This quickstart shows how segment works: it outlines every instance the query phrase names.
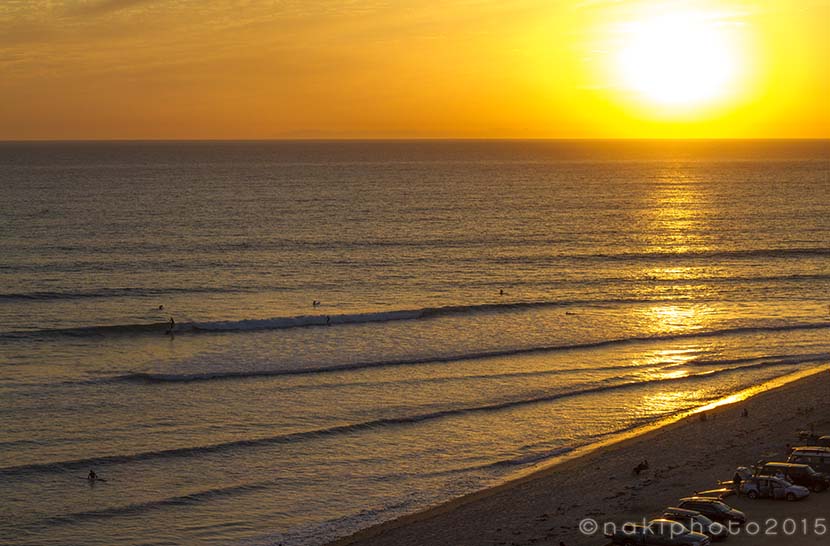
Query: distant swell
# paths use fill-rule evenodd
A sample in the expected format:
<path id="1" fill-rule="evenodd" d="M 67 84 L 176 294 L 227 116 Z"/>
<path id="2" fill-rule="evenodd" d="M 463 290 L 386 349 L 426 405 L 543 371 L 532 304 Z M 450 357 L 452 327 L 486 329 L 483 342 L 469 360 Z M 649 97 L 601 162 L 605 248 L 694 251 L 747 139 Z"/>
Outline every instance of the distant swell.
<path id="1" fill-rule="evenodd" d="M 668 341 L 681 339 L 725 336 L 749 333 L 786 331 L 811 330 L 830 328 L 830 323 L 815 323 L 781 326 L 749 327 L 656 336 L 633 337 L 578 344 L 557 345 L 481 352 L 458 355 L 438 356 L 410 359 L 392 359 L 383 361 L 361 362 L 324 367 L 271 370 L 225 371 L 186 374 L 170 374 L 150 372 L 136 372 L 99 380 L 93 380 L 94 383 L 107 382 L 135 382 L 158 383 L 192 382 L 270 377 L 305 375 L 351 371 L 369 368 L 416 365 L 431 363 L 446 363 L 488 358 L 505 357 L 536 353 L 598 348 L 622 344 L 641 342 Z"/>
<path id="2" fill-rule="evenodd" d="M 705 379 L 730 372 L 789 364 L 794 363 L 769 360 L 746 365 L 702 372 L 679 377 L 675 377 L 628 381 L 614 384 L 597 383 L 584 388 L 534 397 L 469 407 L 448 409 L 429 413 L 372 420 L 367 422 L 347 424 L 326 428 L 261 438 L 247 439 L 202 446 L 186 447 L 124 455 L 116 455 L 46 463 L 38 463 L 0 468 L 0 476 L 12 476 L 24 473 L 77 471 L 92 467 L 168 458 L 196 456 L 230 451 L 234 449 L 285 444 L 316 438 L 344 434 L 391 426 L 411 425 L 430 420 L 481 412 L 496 411 L 591 394 L 641 387 L 646 385 Z M 807 362 L 814 360 L 801 360 Z"/>
<path id="3" fill-rule="evenodd" d="M 209 294 L 271 292 L 285 290 L 284 287 L 274 286 L 248 287 L 195 287 L 144 287 L 140 288 L 130 287 L 100 288 L 85 290 L 62 290 L 0 293 L 0 301 L 49 301 L 115 298 L 158 298 L 181 294 Z M 807 281 L 824 281 L 830 279 L 830 275 L 822 274 L 795 274 L 791 275 L 714 277 L 698 277 L 687 282 L 733 283 Z M 792 249 L 790 250 L 759 250 L 719 253 L 729 255 L 759 255 L 782 256 L 791 254 L 830 255 L 830 249 Z M 605 277 L 592 280 L 581 280 L 576 284 L 626 284 L 644 282 L 659 282 L 666 281 L 674 283 L 687 281 L 670 278 L 655 277 L 646 279 Z M 587 255 L 574 256 L 579 259 L 595 258 L 599 257 L 611 260 L 625 260 L 634 257 L 643 258 L 653 256 L 691 256 L 706 255 L 706 253 L 689 253 L 673 254 L 659 253 L 647 254 Z M 576 303 L 589 303 L 588 301 L 562 302 L 539 302 L 507 304 L 505 307 L 533 305 L 566 305 Z M 470 307 L 490 307 L 489 305 Z M 505 306 L 500 303 L 493 306 Z"/>
<path id="4" fill-rule="evenodd" d="M 43 301 L 106 298 L 129 297 L 159 297 L 180 294 L 225 293 L 234 293 L 244 291 L 239 289 L 215 287 L 211 288 L 200 287 L 186 288 L 128 288 L 101 288 L 93 290 L 63 291 L 38 291 L 14 293 L 0 293 L 0 301 Z"/>
<path id="5" fill-rule="evenodd" d="M 229 321 L 195 322 L 177 323 L 175 329 L 176 334 L 188 334 L 222 332 L 240 332 L 264 330 L 276 330 L 305 327 L 328 326 L 411 320 L 462 314 L 496 312 L 542 307 L 563 307 L 584 304 L 643 303 L 650 300 L 577 300 L 573 301 L 546 301 L 447 306 L 416 309 L 332 315 L 319 314 Z M 6 332 L 0 335 L 4 337 L 56 336 L 91 337 L 140 335 L 166 333 L 169 329 L 169 322 L 92 326 L 72 328 Z"/>
<path id="6" fill-rule="evenodd" d="M 70 524 L 94 519 L 143 513 L 150 510 L 171 506 L 182 506 L 194 504 L 207 500 L 226 497 L 253 491 L 263 490 L 273 486 L 274 482 L 266 482 L 213 489 L 150 501 L 97 510 L 72 513 L 46 518 L 45 522 L 56 524 Z M 37 523 L 42 525 L 44 519 Z M 110 484 L 102 485 L 107 488 Z"/>
<path id="7" fill-rule="evenodd" d="M 659 301 L 652 299 L 614 299 L 592 300 L 582 300 L 539 301 L 446 306 L 415 309 L 331 315 L 322 314 L 226 321 L 198 322 L 185 322 L 177 323 L 173 332 L 177 334 L 218 333 L 225 332 L 245 332 L 265 330 L 278 330 L 296 328 L 391 322 L 470 314 L 506 312 L 537 308 L 571 307 L 581 305 L 602 305 L 652 303 Z M 16 338 L 62 336 L 77 337 L 133 336 L 138 335 L 163 334 L 169 332 L 169 323 L 165 322 L 149 323 L 88 326 L 84 327 L 27 331 L 16 331 L 0 333 L 0 337 Z"/>
<path id="8" fill-rule="evenodd" d="M 734 250 L 695 250 L 679 252 L 650 252 L 607 254 L 592 254 L 574 255 L 573 258 L 585 259 L 620 260 L 620 261 L 658 259 L 667 258 L 676 259 L 715 258 L 719 259 L 738 258 L 784 258 L 802 256 L 830 256 L 830 248 L 824 247 L 810 247 L 806 248 L 783 248 L 779 249 L 769 248 Z"/>

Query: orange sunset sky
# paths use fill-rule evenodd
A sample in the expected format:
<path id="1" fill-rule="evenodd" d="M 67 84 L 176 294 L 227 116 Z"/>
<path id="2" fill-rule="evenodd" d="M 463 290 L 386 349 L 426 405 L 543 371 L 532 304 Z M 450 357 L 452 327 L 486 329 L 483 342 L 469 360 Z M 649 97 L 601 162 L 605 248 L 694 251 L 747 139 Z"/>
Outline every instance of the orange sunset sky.
<path id="1" fill-rule="evenodd" d="M 5 0 L 0 3 L 0 139 L 487 138 L 830 138 L 830 0 L 705 1 L 597 0 L 443 0 L 439 2 L 407 0 Z"/>

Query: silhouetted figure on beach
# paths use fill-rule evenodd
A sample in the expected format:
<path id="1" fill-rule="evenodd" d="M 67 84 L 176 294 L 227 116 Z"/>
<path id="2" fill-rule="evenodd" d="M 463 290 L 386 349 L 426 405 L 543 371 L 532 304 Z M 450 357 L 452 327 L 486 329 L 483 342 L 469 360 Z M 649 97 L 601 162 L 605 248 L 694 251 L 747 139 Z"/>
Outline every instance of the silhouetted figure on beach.
<path id="1" fill-rule="evenodd" d="M 499 294 L 501 296 L 505 295 L 504 294 L 504 290 L 502 289 L 500 289 Z"/>
<path id="2" fill-rule="evenodd" d="M 93 471 L 95 470 L 90 470 L 88 475 L 87 479 L 91 481 L 95 481 L 97 478 L 97 474 Z"/>
<path id="3" fill-rule="evenodd" d="M 175 322 L 172 316 L 170 318 L 169 328 L 166 332 L 166 334 L 168 334 L 173 335 L 175 326 Z"/>
<path id="4" fill-rule="evenodd" d="M 165 309 L 164 308 L 164 305 L 159 305 L 158 309 L 161 310 Z"/>
<path id="5" fill-rule="evenodd" d="M 326 317 L 326 324 L 327 326 L 331 326 L 331 318 L 328 314 Z"/>

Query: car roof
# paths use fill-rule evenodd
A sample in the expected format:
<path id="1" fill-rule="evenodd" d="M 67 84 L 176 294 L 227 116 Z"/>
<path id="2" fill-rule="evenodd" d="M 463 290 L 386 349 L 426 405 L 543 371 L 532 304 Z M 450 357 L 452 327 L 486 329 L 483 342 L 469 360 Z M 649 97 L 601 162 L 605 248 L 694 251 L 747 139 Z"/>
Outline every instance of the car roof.
<path id="1" fill-rule="evenodd" d="M 722 502 L 721 499 L 715 497 L 697 496 L 692 496 L 679 499 L 681 502 L 685 502 L 689 501 L 696 502 L 700 501 L 705 502 Z"/>
<path id="2" fill-rule="evenodd" d="M 830 447 L 822 446 L 800 446 L 792 448 L 792 452 L 818 452 L 824 454 L 830 454 Z"/>
<path id="3" fill-rule="evenodd" d="M 784 468 L 804 468 L 809 466 L 809 465 L 797 463 L 779 462 L 768 462 L 770 463 L 765 463 L 764 467 L 768 466 Z"/>

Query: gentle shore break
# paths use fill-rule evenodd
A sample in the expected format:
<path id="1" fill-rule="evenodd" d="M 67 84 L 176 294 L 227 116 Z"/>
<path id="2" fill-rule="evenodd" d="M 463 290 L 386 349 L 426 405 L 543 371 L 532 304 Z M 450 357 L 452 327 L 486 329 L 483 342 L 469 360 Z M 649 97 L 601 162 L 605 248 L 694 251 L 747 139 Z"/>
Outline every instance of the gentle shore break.
<path id="1" fill-rule="evenodd" d="M 580 533 L 579 524 L 585 518 L 614 523 L 659 516 L 661 510 L 687 495 L 714 487 L 718 480 L 730 479 L 736 467 L 750 465 L 761 459 L 786 460 L 787 445 L 796 443 L 796 431 L 805 428 L 830 431 L 830 375 L 826 366 L 818 372 L 739 401 L 730 396 L 725 404 L 706 410 L 706 420 L 696 413 L 667 425 L 600 448 L 497 487 L 459 498 L 431 509 L 378 525 L 332 542 L 329 546 L 411 546 L 558 545 L 561 540 L 568 546 L 602 545 L 609 543 L 600 532 L 590 536 Z M 830 492 L 822 492 L 798 503 L 730 497 L 725 500 L 746 512 L 748 519 L 763 524 L 772 518 L 817 521 L 830 525 Z M 761 533 L 730 538 L 731 544 L 781 544 L 783 528 L 767 529 L 762 524 Z M 783 537 L 798 545 L 824 544 L 828 537 L 809 527 L 808 532 Z M 644 458 L 650 462 L 648 470 L 634 476 L 631 468 Z"/>

